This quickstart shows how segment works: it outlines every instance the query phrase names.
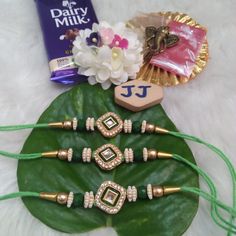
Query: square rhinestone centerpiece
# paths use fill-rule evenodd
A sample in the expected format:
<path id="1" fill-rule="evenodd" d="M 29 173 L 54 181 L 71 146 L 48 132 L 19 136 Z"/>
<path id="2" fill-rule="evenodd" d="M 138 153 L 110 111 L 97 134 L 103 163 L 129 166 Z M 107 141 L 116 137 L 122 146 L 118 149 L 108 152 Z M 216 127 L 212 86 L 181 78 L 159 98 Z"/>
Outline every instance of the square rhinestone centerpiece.
<path id="1" fill-rule="evenodd" d="M 118 123 L 115 119 L 113 119 L 115 118 L 111 116 L 109 117 L 105 120 L 104 119 L 103 123 L 106 127 L 106 128 L 110 130 L 119 124 Z"/>
<path id="2" fill-rule="evenodd" d="M 95 202 L 98 207 L 102 210 L 110 214 L 115 214 L 120 211 L 120 210 L 123 205 L 126 198 L 126 189 L 119 185 L 111 181 L 105 181 L 100 187 L 95 197 Z"/>
<path id="3" fill-rule="evenodd" d="M 115 158 L 116 157 L 116 153 L 109 147 L 107 148 L 103 151 L 99 153 L 101 154 L 99 154 L 103 159 L 106 163 L 107 162 Z"/>
<path id="4" fill-rule="evenodd" d="M 122 163 L 123 159 L 123 157 L 122 153 L 115 145 L 111 144 L 106 144 L 97 149 L 94 153 L 94 157 L 96 162 L 99 166 L 101 168 L 105 170 L 111 170 Z"/>
<path id="5" fill-rule="evenodd" d="M 120 118 L 119 116 L 114 113 L 110 112 L 108 112 L 102 116 L 96 121 L 96 125 L 98 129 L 102 134 L 103 136 L 108 137 L 113 137 L 115 136 L 122 131 L 123 127 L 123 122 Z"/>
<path id="6" fill-rule="evenodd" d="M 107 204 L 111 206 L 115 206 L 119 198 L 120 194 L 119 192 L 114 189 L 113 189 L 109 187 L 105 190 L 104 194 L 101 199 L 103 202 L 103 203 Z"/>

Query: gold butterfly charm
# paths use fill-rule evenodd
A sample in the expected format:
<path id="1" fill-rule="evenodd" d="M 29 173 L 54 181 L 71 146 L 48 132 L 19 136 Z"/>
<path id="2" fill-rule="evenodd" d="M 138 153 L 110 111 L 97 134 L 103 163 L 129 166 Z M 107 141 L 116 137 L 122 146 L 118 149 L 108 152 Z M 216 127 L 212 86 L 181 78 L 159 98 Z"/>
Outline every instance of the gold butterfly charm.
<path id="1" fill-rule="evenodd" d="M 167 48 L 169 48 L 176 45 L 178 43 L 179 39 L 180 38 L 176 35 L 172 34 L 169 33 L 169 27 L 167 26 L 162 26 L 158 28 L 157 28 L 153 26 L 148 26 L 150 27 L 146 27 L 145 32 L 145 40 L 144 59 L 144 63 L 146 63 L 150 61 L 153 55 L 158 54 L 162 52 Z"/>

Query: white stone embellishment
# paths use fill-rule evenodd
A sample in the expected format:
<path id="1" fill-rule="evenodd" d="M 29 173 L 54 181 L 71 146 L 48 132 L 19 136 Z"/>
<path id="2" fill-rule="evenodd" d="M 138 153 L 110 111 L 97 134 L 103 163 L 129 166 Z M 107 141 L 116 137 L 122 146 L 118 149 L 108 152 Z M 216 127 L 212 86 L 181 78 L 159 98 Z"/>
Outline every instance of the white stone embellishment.
<path id="1" fill-rule="evenodd" d="M 95 119 L 92 117 L 90 120 L 90 130 L 92 131 L 96 130 L 94 129 L 95 123 Z"/>
<path id="2" fill-rule="evenodd" d="M 125 148 L 124 153 L 124 155 L 126 163 L 130 163 L 131 162 L 132 163 L 134 159 L 134 157 L 133 150 L 130 148 Z"/>
<path id="3" fill-rule="evenodd" d="M 75 132 L 77 130 L 78 122 L 77 118 L 75 116 L 72 121 L 72 127 Z"/>
<path id="4" fill-rule="evenodd" d="M 95 205 L 102 210 L 109 214 L 115 214 L 119 212 L 125 201 L 126 197 L 126 189 L 119 185 L 111 181 L 104 181 L 99 188 L 95 197 Z"/>
<path id="5" fill-rule="evenodd" d="M 132 190 L 133 200 L 134 203 L 137 199 L 137 188 L 134 186 L 132 186 Z"/>
<path id="6" fill-rule="evenodd" d="M 119 116 L 112 112 L 108 112 L 102 116 L 96 121 L 96 125 L 98 129 L 104 137 L 106 137 L 110 138 L 114 137 L 122 131 L 123 127 L 123 122 Z"/>
<path id="7" fill-rule="evenodd" d="M 86 120 L 86 130 L 89 131 L 94 131 L 95 120 L 92 116 L 92 118 L 88 117 Z"/>
<path id="8" fill-rule="evenodd" d="M 143 120 L 142 122 L 141 129 L 141 133 L 145 133 L 147 123 L 146 120 Z"/>
<path id="9" fill-rule="evenodd" d="M 137 188 L 134 186 L 128 186 L 127 191 L 127 198 L 129 202 L 135 202 L 137 199 Z"/>
<path id="10" fill-rule="evenodd" d="M 82 152 L 82 156 L 83 162 L 91 162 L 92 155 L 92 151 L 91 148 L 84 148 Z"/>
<path id="11" fill-rule="evenodd" d="M 90 193 L 89 192 L 85 192 L 84 197 L 84 208 L 88 208 L 90 200 Z"/>
<path id="12" fill-rule="evenodd" d="M 94 203 L 94 199 L 95 199 L 94 195 L 92 191 L 90 191 L 89 194 L 89 201 L 88 208 L 92 208 Z"/>
<path id="13" fill-rule="evenodd" d="M 73 150 L 74 149 L 70 148 L 68 150 L 68 162 L 71 162 L 73 157 Z"/>
<path id="14" fill-rule="evenodd" d="M 148 158 L 148 152 L 147 148 L 143 148 L 143 160 L 146 162 Z"/>
<path id="15" fill-rule="evenodd" d="M 153 199 L 152 186 L 153 185 L 149 184 L 147 186 L 147 194 L 149 199 L 152 200 Z"/>
<path id="16" fill-rule="evenodd" d="M 132 121 L 130 120 L 124 120 L 123 129 L 125 133 L 131 133 L 132 131 Z"/>
<path id="17" fill-rule="evenodd" d="M 74 193 L 72 192 L 70 192 L 68 196 L 67 203 L 67 208 L 70 208 L 74 200 Z"/>

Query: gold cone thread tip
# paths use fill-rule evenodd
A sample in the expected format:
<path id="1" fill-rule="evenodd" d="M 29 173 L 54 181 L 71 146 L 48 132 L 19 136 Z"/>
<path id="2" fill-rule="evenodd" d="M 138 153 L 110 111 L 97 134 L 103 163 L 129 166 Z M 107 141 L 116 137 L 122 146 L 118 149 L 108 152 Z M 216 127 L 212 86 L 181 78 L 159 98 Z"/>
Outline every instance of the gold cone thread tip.
<path id="1" fill-rule="evenodd" d="M 161 159 L 168 159 L 173 158 L 173 154 L 164 152 L 158 152 L 157 155 L 158 158 Z"/>
<path id="2" fill-rule="evenodd" d="M 51 192 L 41 192 L 40 194 L 40 198 L 48 201 L 55 202 L 56 202 L 61 205 L 65 205 L 67 203 L 69 194 L 67 193 Z"/>
<path id="3" fill-rule="evenodd" d="M 179 192 L 181 191 L 181 188 L 179 187 L 163 187 L 164 196 L 165 195 L 167 195 Z"/>

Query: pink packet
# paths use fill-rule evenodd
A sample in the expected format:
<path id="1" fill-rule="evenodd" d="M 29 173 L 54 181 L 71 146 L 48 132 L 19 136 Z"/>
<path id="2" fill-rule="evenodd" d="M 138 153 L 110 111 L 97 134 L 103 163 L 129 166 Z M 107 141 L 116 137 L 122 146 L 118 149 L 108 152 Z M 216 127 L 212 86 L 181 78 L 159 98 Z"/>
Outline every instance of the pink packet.
<path id="1" fill-rule="evenodd" d="M 195 62 L 198 56 L 203 43 L 206 37 L 206 31 L 202 29 L 186 25 L 186 24 L 173 21 L 168 24 L 170 28 L 170 33 L 174 34 L 178 36 L 180 40 L 177 45 L 167 49 L 163 52 L 157 55 L 154 55 L 151 60 L 150 63 L 167 71 L 175 74 L 180 76 L 189 77 L 191 74 L 195 65 Z"/>

